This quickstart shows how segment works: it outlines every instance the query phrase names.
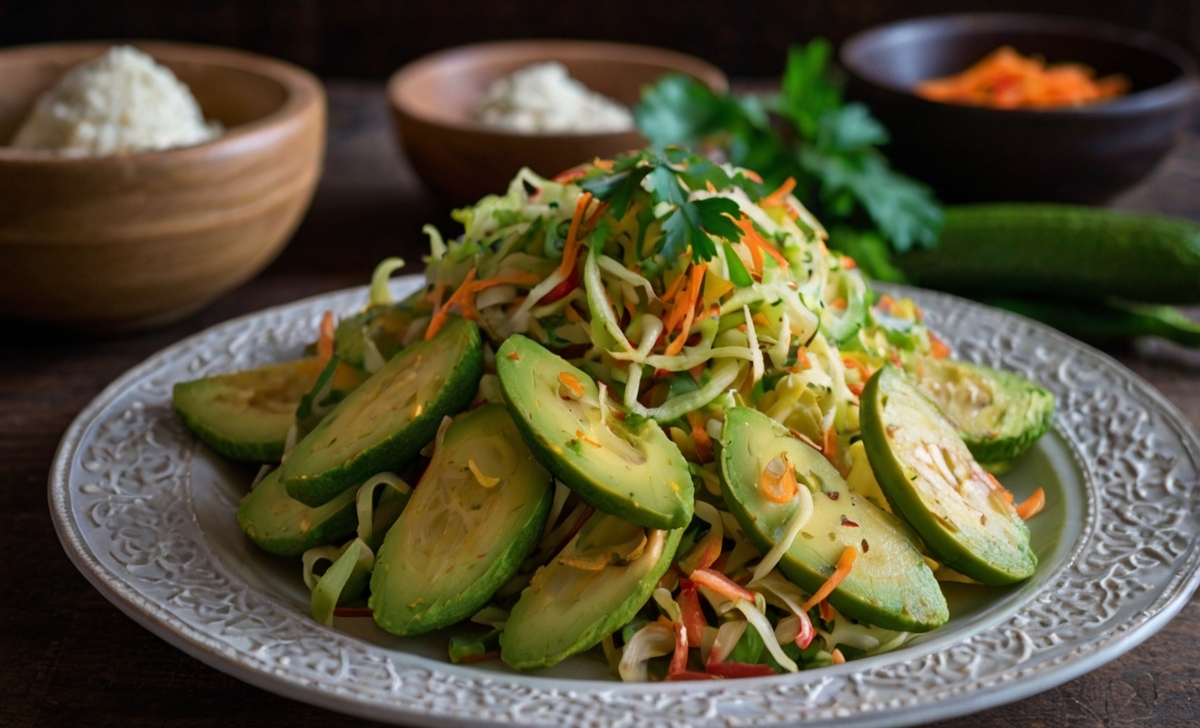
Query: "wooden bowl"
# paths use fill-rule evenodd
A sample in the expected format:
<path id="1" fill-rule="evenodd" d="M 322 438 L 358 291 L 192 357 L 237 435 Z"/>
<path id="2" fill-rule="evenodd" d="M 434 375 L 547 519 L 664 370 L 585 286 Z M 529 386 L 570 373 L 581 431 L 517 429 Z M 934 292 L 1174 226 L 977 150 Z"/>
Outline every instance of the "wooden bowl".
<path id="1" fill-rule="evenodd" d="M 945 201 L 1008 200 L 1040 200 L 1100 204 L 1144 178 L 1170 150 L 1186 127 L 1197 85 L 1195 65 L 1188 54 L 1169 42 L 1148 33 L 1090 21 L 1037 15 L 985 13 L 926 17 L 889 24 L 853 36 L 841 47 L 840 58 L 850 75 L 849 93 L 866 102 L 893 139 L 883 150 L 899 168 L 930 184 Z M 1123 73 L 1132 81 L 1131 93 L 1111 101 L 1083 106 L 1042 110 L 1003 110 L 938 103 L 917 97 L 913 89 L 921 80 L 958 73 L 998 47 L 1006 44 L 1025 54 L 1042 54 L 1049 62 L 1076 61 L 1093 67 L 1099 75 Z"/>
<path id="2" fill-rule="evenodd" d="M 258 273 L 284 248 L 308 205 L 321 172 L 326 117 L 323 87 L 313 76 L 294 66 L 268 58 L 226 49 L 168 43 L 134 42 L 189 86 L 206 116 L 221 121 L 226 133 L 210 142 L 184 148 L 108 156 L 66 156 L 50 151 L 0 148 L 0 316 L 65 325 L 91 333 L 150 327 L 182 318 Z M 10 140 L 38 96 L 67 69 L 104 53 L 109 43 L 35 45 L 0 51 L 0 140 Z"/>
<path id="3" fill-rule="evenodd" d="M 561 62 L 572 76 L 592 90 L 632 108 L 638 103 L 642 87 L 671 72 L 689 74 L 721 92 L 728 88 L 727 78 L 719 69 L 700 59 L 659 48 L 613 43 L 557 40 L 525 40 L 478 44 L 449 49 L 418 59 L 392 74 L 386 90 L 399 140 L 420 179 L 439 197 L 450 204 L 470 204 L 487 194 L 502 194 L 522 166 L 548 177 L 595 157 L 605 158 L 647 144 L 636 129 L 622 132 L 529 134 L 500 129 L 474 121 L 472 110 L 492 82 L 530 64 L 553 60 Z"/>

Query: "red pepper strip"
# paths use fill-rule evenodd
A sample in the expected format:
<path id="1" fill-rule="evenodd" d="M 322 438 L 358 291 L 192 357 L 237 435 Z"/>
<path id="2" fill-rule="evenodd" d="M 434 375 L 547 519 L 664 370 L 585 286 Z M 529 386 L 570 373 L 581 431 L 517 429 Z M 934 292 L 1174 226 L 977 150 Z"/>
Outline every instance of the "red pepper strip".
<path id="1" fill-rule="evenodd" d="M 574 267 L 566 279 L 553 288 L 539 301 L 539 305 L 547 305 L 563 298 L 576 288 L 579 284 L 581 277 L 578 267 Z"/>
<path id="2" fill-rule="evenodd" d="M 678 673 L 670 674 L 666 677 L 666 681 L 684 681 L 707 680 L 711 680 L 716 677 L 707 673 L 689 670 L 685 670 Z"/>
<path id="3" fill-rule="evenodd" d="M 754 595 L 750 592 L 721 573 L 709 568 L 700 568 L 693 571 L 690 577 L 698 586 L 703 586 L 731 600 L 743 599 L 752 604 L 754 603 Z"/>
<path id="4" fill-rule="evenodd" d="M 559 173 L 551 179 L 558 184 L 565 184 L 571 181 L 582 177 L 587 174 L 589 170 L 587 164 L 583 164 L 569 169 Z"/>
<path id="5" fill-rule="evenodd" d="M 319 337 L 317 343 L 317 352 L 319 360 L 323 363 L 328 363 L 331 359 L 334 353 L 334 319 L 332 311 L 326 311 L 322 317 L 319 328 Z"/>
<path id="6" fill-rule="evenodd" d="M 770 676 L 778 674 L 776 670 L 769 665 L 738 662 L 722 662 L 708 665 L 707 669 L 709 674 L 723 678 L 740 678 Z"/>
<path id="7" fill-rule="evenodd" d="M 680 608 L 683 625 L 687 628 L 689 647 L 701 647 L 704 628 L 707 624 L 700 602 L 696 584 L 689 579 L 679 579 L 680 592 L 677 602 Z"/>
<path id="8" fill-rule="evenodd" d="M 576 522 L 555 548 L 552 553 L 559 553 L 570 541 L 591 516 L 594 512 L 594 508 L 588 505 L 583 511 Z"/>
<path id="9" fill-rule="evenodd" d="M 688 631 L 684 624 L 676 621 L 673 625 L 676 639 L 674 652 L 667 673 L 669 679 L 672 676 L 686 671 L 689 646 Z"/>
<path id="10" fill-rule="evenodd" d="M 808 648 L 815 636 L 815 630 L 806 612 L 802 611 L 797 616 L 800 622 L 799 629 L 794 641 L 796 645 L 802 649 Z"/>

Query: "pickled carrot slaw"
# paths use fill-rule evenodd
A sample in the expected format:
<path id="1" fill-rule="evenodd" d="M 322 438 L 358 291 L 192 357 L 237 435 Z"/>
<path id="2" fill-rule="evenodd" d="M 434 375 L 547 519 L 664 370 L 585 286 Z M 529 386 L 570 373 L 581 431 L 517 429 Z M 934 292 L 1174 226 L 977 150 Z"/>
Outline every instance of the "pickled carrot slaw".
<path id="1" fill-rule="evenodd" d="M 727 410 L 738 405 L 755 407 L 821 452 L 844 476 L 869 471 L 862 448 L 849 447 L 859 434 L 859 395 L 867 379 L 888 361 L 904 365 L 943 354 L 914 301 L 883 296 L 876 305 L 854 261 L 827 250 L 825 230 L 791 193 L 793 183 L 765 191 L 751 173 L 680 155 L 652 160 L 597 160 L 551 180 L 521 169 L 506 193 L 453 212 L 465 231 L 450 241 L 429 225 L 430 250 L 422 290 L 396 305 L 381 285 L 398 265 L 384 260 L 374 278 L 372 304 L 404 307 L 414 315 L 402 343 L 431 338 L 451 315 L 476 320 L 493 350 L 509 335 L 526 334 L 596 379 L 604 417 L 654 419 L 684 453 L 698 487 L 694 518 L 684 533 L 672 566 L 636 619 L 604 639 L 602 648 L 612 670 L 624 680 L 696 680 L 767 675 L 823 666 L 897 648 L 910 637 L 841 616 L 825 599 L 851 571 L 859 551 L 848 546 L 823 587 L 810 594 L 793 584 L 775 567 L 812 512 L 812 494 L 784 456 L 769 463 L 759 483 L 765 497 L 778 504 L 798 499 L 798 510 L 771 553 L 761 554 L 725 507 L 713 447 Z M 537 569 L 563 548 L 593 511 L 560 482 L 540 544 L 522 572 L 472 621 L 492 628 L 485 635 L 453 637 L 449 653 L 456 663 L 492 659 L 509 607 Z M 501 401 L 493 374 L 484 374 L 478 400 Z M 564 373 L 559 384 L 574 397 L 584 396 L 579 379 Z M 674 184 L 670 201 L 656 199 L 653 187 Z M 306 557 L 306 579 L 314 583 L 313 558 Z M 716 209 L 724 221 L 704 220 Z M 687 208 L 710 199 L 719 203 Z"/>

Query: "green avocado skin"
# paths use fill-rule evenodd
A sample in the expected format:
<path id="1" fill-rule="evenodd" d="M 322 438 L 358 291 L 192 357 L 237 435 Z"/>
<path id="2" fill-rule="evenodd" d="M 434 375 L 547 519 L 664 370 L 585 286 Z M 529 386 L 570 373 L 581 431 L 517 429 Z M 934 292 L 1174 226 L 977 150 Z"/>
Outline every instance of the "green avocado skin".
<path id="1" fill-rule="evenodd" d="M 239 505 L 237 516 L 238 523 L 249 538 L 264 551 L 281 556 L 299 556 L 312 547 L 340 542 L 353 535 L 357 527 L 356 500 L 351 490 L 320 507 L 312 508 L 288 496 L 276 469 L 267 475 L 256 488 L 245 495 Z"/>
<path id="2" fill-rule="evenodd" d="M 504 406 L 493 403 L 461 416 L 451 425 L 403 513 L 389 531 L 380 548 L 371 580 L 370 606 L 377 625 L 398 636 L 421 634 L 465 620 L 483 607 L 499 588 L 512 578 L 537 545 L 553 502 L 554 487 L 550 475 L 533 459 L 519 437 Z M 438 557 L 456 563 L 456 567 L 435 576 L 426 564 L 428 556 L 405 547 L 443 517 L 448 509 L 442 498 L 449 492 L 443 483 L 474 452 L 480 437 L 496 436 L 511 444 L 519 463 L 511 479 L 488 490 L 469 479 L 467 487 L 476 500 L 467 501 L 450 494 L 456 500 L 452 509 L 486 508 L 489 500 L 498 506 L 495 520 L 475 525 L 476 529 L 496 528 L 506 512 L 515 509 L 507 528 L 488 535 L 487 543 L 477 543 L 470 533 L 459 534 L 438 549 Z"/>
<path id="3" fill-rule="evenodd" d="M 694 487 L 684 456 L 653 420 L 646 420 L 635 430 L 615 421 L 609 427 L 625 429 L 627 439 L 641 442 L 651 459 L 628 472 L 608 472 L 589 447 L 575 440 L 575 445 L 556 439 L 563 435 L 545 411 L 535 391 L 538 379 L 532 368 L 552 358 L 562 370 L 573 373 L 589 394 L 595 395 L 596 385 L 588 375 L 528 338 L 516 334 L 505 341 L 495 356 L 503 394 L 524 441 L 542 465 L 585 501 L 599 510 L 616 515 L 635 525 L 666 530 L 684 527 L 691 521 L 694 505 Z M 647 489 L 656 488 L 664 493 L 670 482 L 677 486 L 668 499 L 655 492 L 652 497 L 660 506 L 653 505 Z"/>
<path id="4" fill-rule="evenodd" d="M 874 474 L 891 507 L 916 530 L 932 556 L 956 571 L 984 584 L 1002 586 L 1029 578 L 1035 571 L 1037 558 L 1030 545 L 1028 528 L 1009 506 L 1006 512 L 995 510 L 992 514 L 1007 531 L 1008 539 L 997 539 L 991 530 L 969 519 L 961 519 L 951 527 L 933 511 L 932 496 L 906 454 L 896 451 L 888 434 L 888 427 L 911 427 L 912 423 L 896 421 L 885 411 L 892 401 L 910 402 L 933 424 L 925 441 L 948 448 L 958 447 L 969 458 L 969 452 L 954 428 L 937 407 L 898 369 L 888 363 L 874 374 L 862 392 L 860 418 L 864 446 Z M 961 510 L 962 506 L 951 500 L 945 506 Z"/>
<path id="5" fill-rule="evenodd" d="M 684 529 L 680 528 L 666 532 L 661 557 L 637 580 L 620 577 L 629 575 L 621 572 L 607 584 L 601 594 L 589 594 L 586 600 L 560 601 L 553 604 L 553 611 L 542 612 L 533 607 L 548 580 L 560 569 L 570 569 L 553 561 L 538 571 L 514 608 L 500 637 L 501 659 L 511 667 L 521 670 L 552 666 L 571 656 L 590 649 L 630 621 L 647 602 L 661 578 L 671 566 Z M 573 639 L 563 640 L 557 636 L 569 630 L 573 633 Z M 596 512 L 593 518 L 617 518 L 612 515 Z M 578 534 L 563 550 L 570 550 L 579 538 Z M 626 568 L 610 566 L 605 569 Z"/>
<path id="6" fill-rule="evenodd" d="M 793 439 L 787 429 L 755 409 L 739 407 L 728 410 L 721 440 L 721 472 L 725 502 L 748 536 L 764 555 L 775 545 L 776 535 L 784 531 L 796 505 L 770 503 L 761 494 L 757 478 L 758 463 L 750 449 L 754 442 L 783 442 L 798 474 L 810 473 L 821 481 L 821 491 L 813 494 L 814 512 L 789 550 L 780 559 L 778 567 L 789 580 L 811 594 L 825 584 L 844 545 L 855 546 L 861 552 L 849 576 L 829 595 L 829 603 L 842 613 L 875 626 L 896 631 L 927 632 L 944 624 L 949 618 L 948 606 L 938 583 L 919 550 L 919 539 L 905 524 L 852 491 L 830 463 L 818 451 Z M 826 534 L 839 534 L 837 546 L 825 540 Z M 874 545 L 864 554 L 859 546 L 864 541 Z M 855 524 L 850 531 L 843 521 L 845 517 Z M 823 556 L 816 551 L 822 546 L 829 551 Z M 802 537 L 805 533 L 816 537 L 810 541 Z"/>
<path id="7" fill-rule="evenodd" d="M 977 462 L 990 464 L 1006 462 L 1020 455 L 1035 443 L 1048 429 L 1055 405 L 1054 395 L 1043 387 L 1014 373 L 968 362 L 947 359 L 929 363 L 931 371 L 944 370 L 959 382 L 972 377 L 989 384 L 996 397 L 996 405 L 1004 409 L 998 428 L 992 428 L 979 421 L 979 417 L 956 402 L 944 402 L 935 395 L 926 377 L 916 377 L 918 386 L 942 411 L 955 427 Z"/>
<path id="8" fill-rule="evenodd" d="M 474 398 L 483 372 L 483 359 L 479 329 L 474 323 L 463 319 L 455 319 L 444 327 L 432 340 L 415 343 L 402 351 L 346 398 L 311 432 L 299 442 L 279 470 L 289 496 L 309 506 L 319 506 L 380 472 L 397 470 L 408 465 L 435 435 L 443 418 L 465 410 Z M 342 462 L 331 467 L 316 469 L 308 460 L 327 442 L 335 442 L 339 434 L 352 434 L 366 425 L 358 422 L 346 412 L 355 412 L 366 401 L 387 396 L 387 391 L 377 392 L 371 381 L 377 377 L 390 376 L 414 366 L 419 356 L 429 359 L 417 372 L 417 376 L 436 376 L 443 365 L 451 366 L 444 382 L 432 399 L 424 403 L 418 416 L 401 415 L 369 426 L 386 429 L 390 434 Z"/>

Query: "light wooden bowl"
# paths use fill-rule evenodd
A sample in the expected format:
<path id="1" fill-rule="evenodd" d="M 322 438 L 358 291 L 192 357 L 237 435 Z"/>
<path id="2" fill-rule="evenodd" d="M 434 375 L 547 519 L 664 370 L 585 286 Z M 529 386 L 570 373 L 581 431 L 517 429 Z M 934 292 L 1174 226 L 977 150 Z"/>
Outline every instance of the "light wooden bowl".
<path id="1" fill-rule="evenodd" d="M 528 134 L 503 130 L 474 121 L 473 109 L 492 82 L 530 64 L 552 60 L 560 61 L 572 76 L 589 88 L 633 108 L 638 103 L 642 87 L 671 72 L 692 75 L 720 92 L 729 88 L 725 74 L 713 65 L 691 56 L 659 48 L 615 43 L 554 40 L 525 40 L 477 44 L 445 50 L 414 61 L 391 75 L 386 91 L 400 143 L 421 180 L 439 197 L 452 204 L 470 204 L 487 194 L 502 194 L 521 166 L 527 166 L 546 177 L 597 157 L 606 158 L 647 144 L 638 132 Z"/>
<path id="2" fill-rule="evenodd" d="M 182 318 L 258 273 L 284 248 L 306 210 L 321 172 L 326 120 L 324 93 L 320 83 L 308 73 L 284 62 L 232 50 L 170 43 L 133 42 L 187 83 L 206 116 L 222 122 L 226 133 L 210 142 L 186 148 L 99 157 L 65 156 L 57 153 L 0 147 L 0 316 L 64 325 L 95 333 L 150 327 Z M 19 47 L 0 51 L 0 142 L 10 140 L 38 96 L 68 68 L 104 53 L 107 42 Z"/>

